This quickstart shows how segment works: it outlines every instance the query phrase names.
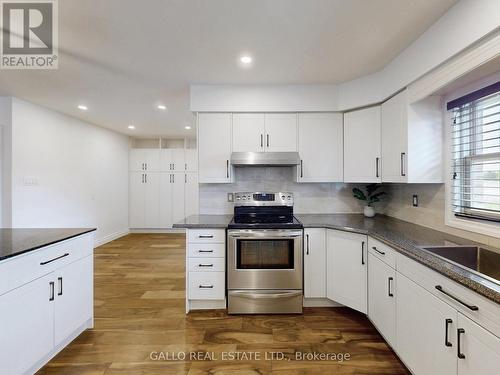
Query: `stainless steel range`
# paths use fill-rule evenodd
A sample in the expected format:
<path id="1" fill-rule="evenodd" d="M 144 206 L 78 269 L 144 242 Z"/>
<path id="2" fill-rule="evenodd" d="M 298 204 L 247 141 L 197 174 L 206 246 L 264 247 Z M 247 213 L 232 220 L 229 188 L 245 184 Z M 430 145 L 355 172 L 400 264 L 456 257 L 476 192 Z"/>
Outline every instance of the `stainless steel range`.
<path id="1" fill-rule="evenodd" d="M 302 289 L 303 281 L 303 226 L 293 215 L 293 194 L 280 192 L 272 193 L 245 193 L 235 193 L 234 219 L 228 226 L 228 252 L 227 259 L 228 289 L 228 310 L 229 314 L 278 313 L 302 313 L 303 293 Z"/>

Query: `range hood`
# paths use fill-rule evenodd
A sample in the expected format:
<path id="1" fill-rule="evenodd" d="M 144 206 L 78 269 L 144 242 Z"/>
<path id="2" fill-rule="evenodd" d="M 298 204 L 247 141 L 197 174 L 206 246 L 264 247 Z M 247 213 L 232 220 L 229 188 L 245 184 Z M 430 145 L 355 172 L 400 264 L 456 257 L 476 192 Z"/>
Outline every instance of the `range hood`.
<path id="1" fill-rule="evenodd" d="M 298 152 L 233 152 L 231 155 L 231 164 L 234 166 L 295 166 L 300 164 L 300 158 Z"/>

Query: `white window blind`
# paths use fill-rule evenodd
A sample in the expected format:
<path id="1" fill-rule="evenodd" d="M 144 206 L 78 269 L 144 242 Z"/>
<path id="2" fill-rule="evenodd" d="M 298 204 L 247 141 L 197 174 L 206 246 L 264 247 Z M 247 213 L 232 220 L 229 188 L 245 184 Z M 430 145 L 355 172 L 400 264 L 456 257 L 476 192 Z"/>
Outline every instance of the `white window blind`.
<path id="1" fill-rule="evenodd" d="M 500 83 L 488 87 L 448 103 L 448 110 L 452 117 L 451 141 L 452 165 L 452 189 L 451 189 L 453 209 L 456 216 L 487 220 L 500 221 Z"/>

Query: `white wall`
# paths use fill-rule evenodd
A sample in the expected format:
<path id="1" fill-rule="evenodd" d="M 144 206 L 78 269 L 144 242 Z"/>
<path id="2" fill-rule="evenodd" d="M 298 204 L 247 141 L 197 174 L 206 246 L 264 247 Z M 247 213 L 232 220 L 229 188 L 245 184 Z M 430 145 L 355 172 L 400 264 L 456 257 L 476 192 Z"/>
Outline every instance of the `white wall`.
<path id="1" fill-rule="evenodd" d="M 12 101 L 10 97 L 0 97 L 0 206 L 1 210 L 0 219 L 0 227 L 7 227 L 11 226 L 11 159 L 12 155 L 11 148 L 11 132 L 12 118 L 11 105 Z"/>
<path id="2" fill-rule="evenodd" d="M 427 73 L 487 36 L 499 31 L 500 21 L 500 0 L 461 0 L 416 40 L 380 71 L 354 80 L 336 85 L 191 85 L 191 112 L 202 112 L 291 111 L 343 111 L 381 102 Z"/>
<path id="3" fill-rule="evenodd" d="M 12 227 L 97 227 L 96 241 L 100 243 L 128 232 L 128 137 L 18 99 L 13 98 L 12 139 Z M 31 186 L 25 184 L 27 178 L 36 180 L 38 184 Z"/>

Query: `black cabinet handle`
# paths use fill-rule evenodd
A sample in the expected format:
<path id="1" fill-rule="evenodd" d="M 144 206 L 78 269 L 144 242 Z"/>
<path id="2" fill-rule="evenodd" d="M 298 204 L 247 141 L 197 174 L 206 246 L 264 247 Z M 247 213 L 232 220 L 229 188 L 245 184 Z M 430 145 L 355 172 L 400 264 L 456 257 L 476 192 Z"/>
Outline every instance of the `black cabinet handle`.
<path id="1" fill-rule="evenodd" d="M 448 347 L 452 347 L 452 343 L 449 340 L 449 326 L 452 322 L 452 319 L 447 318 L 446 320 L 445 318 L 445 346 Z"/>
<path id="2" fill-rule="evenodd" d="M 463 334 L 465 334 L 465 330 L 462 328 L 458 328 L 457 331 L 457 357 L 460 359 L 465 359 L 465 355 L 461 352 L 460 336 Z"/>
<path id="3" fill-rule="evenodd" d="M 269 139 L 269 137 L 270 139 L 269 134 L 267 134 L 267 146 L 268 148 L 270 143 Z"/>
<path id="4" fill-rule="evenodd" d="M 263 147 L 263 134 L 260 134 L 260 145 L 262 149 Z"/>
<path id="5" fill-rule="evenodd" d="M 376 176 L 378 179 L 379 175 L 379 162 L 380 158 L 378 156 L 376 159 Z"/>
<path id="6" fill-rule="evenodd" d="M 300 173 L 300 177 L 303 178 L 303 160 L 300 160 L 300 168 L 301 172 Z"/>
<path id="7" fill-rule="evenodd" d="M 371 248 L 380 254 L 383 255 L 387 254 L 385 252 L 378 250 L 376 247 L 373 247 Z"/>
<path id="8" fill-rule="evenodd" d="M 213 267 L 213 264 L 199 264 L 198 267 Z"/>
<path id="9" fill-rule="evenodd" d="M 70 253 L 66 253 L 62 255 L 47 261 L 41 262 L 40 265 L 45 265 L 60 259 L 65 257 L 70 255 L 68 254 Z"/>
<path id="10" fill-rule="evenodd" d="M 307 244 L 306 251 L 306 255 L 309 255 L 309 234 L 306 234 L 306 246 Z"/>
<path id="11" fill-rule="evenodd" d="M 394 277 L 389 277 L 388 280 L 388 296 L 390 297 L 394 297 L 394 295 L 391 290 L 391 281 L 395 280 L 392 278 Z"/>
<path id="12" fill-rule="evenodd" d="M 211 289 L 215 287 L 212 285 L 199 285 L 199 288 L 202 289 Z"/>
<path id="13" fill-rule="evenodd" d="M 54 282 L 49 282 L 49 286 L 50 290 L 49 295 L 49 301 L 54 301 L 55 294 L 54 287 Z"/>
<path id="14" fill-rule="evenodd" d="M 363 265 L 365 264 L 364 255 L 364 247 L 365 243 L 363 240 L 361 248 L 361 264 Z"/>
<path id="15" fill-rule="evenodd" d="M 229 178 L 229 160 L 226 160 L 226 177 Z"/>
<path id="16" fill-rule="evenodd" d="M 405 155 L 407 155 L 403 152 L 402 154 L 401 152 L 401 176 L 406 176 L 405 169 Z"/>
<path id="17" fill-rule="evenodd" d="M 212 238 L 215 236 L 211 235 L 199 235 L 198 238 Z"/>
<path id="18" fill-rule="evenodd" d="M 63 281 L 62 277 L 58 277 L 58 283 L 59 287 L 58 296 L 62 296 L 63 294 Z"/>
<path id="19" fill-rule="evenodd" d="M 435 288 L 436 289 L 447 296 L 466 307 L 471 310 L 474 311 L 478 311 L 479 309 L 479 307 L 474 305 L 470 305 L 465 302 L 464 302 L 457 297 L 444 290 L 441 285 L 436 285 Z"/>
<path id="20" fill-rule="evenodd" d="M 199 253 L 213 253 L 213 250 L 198 250 Z"/>

